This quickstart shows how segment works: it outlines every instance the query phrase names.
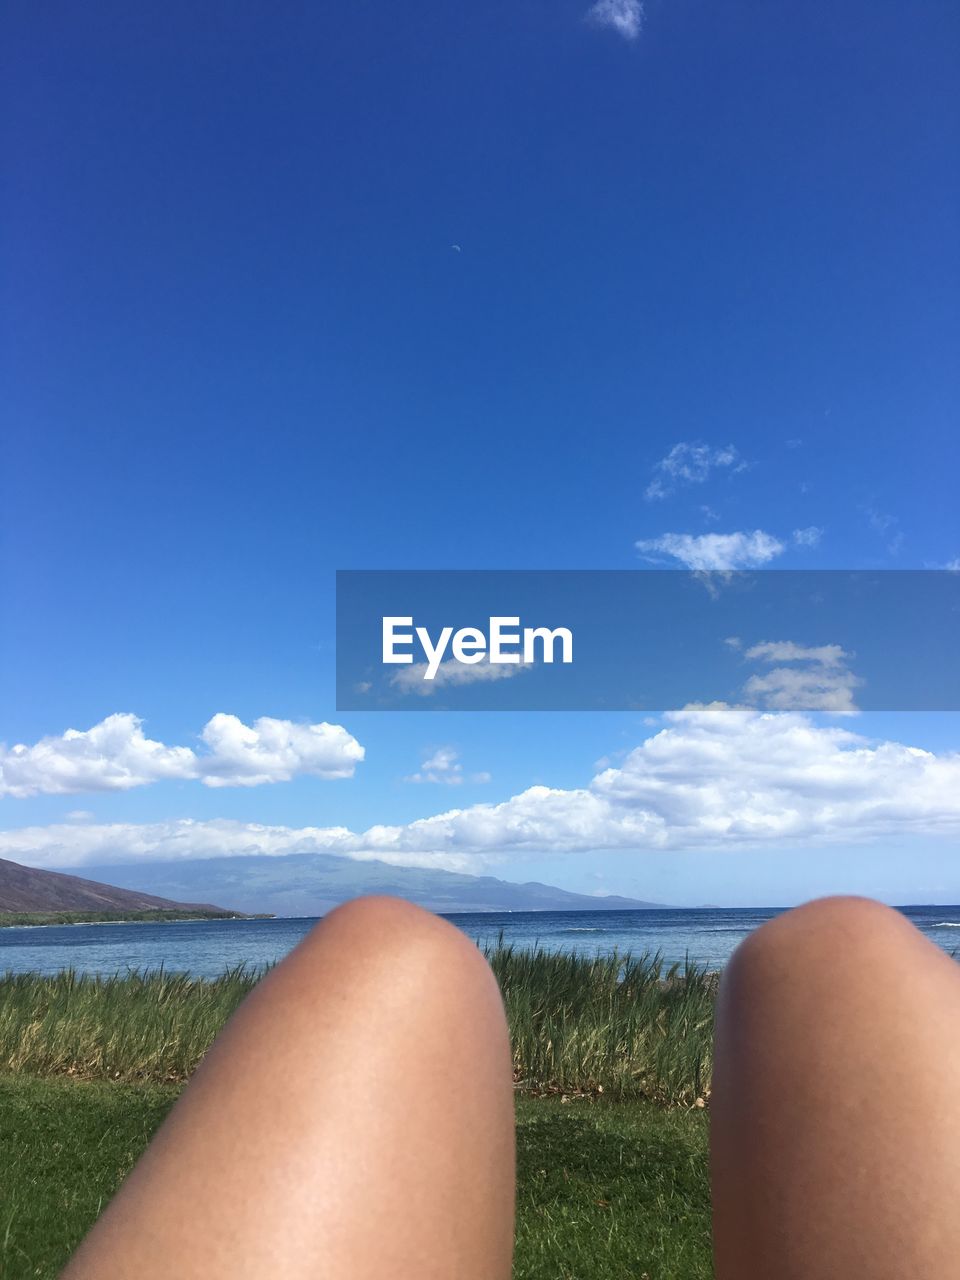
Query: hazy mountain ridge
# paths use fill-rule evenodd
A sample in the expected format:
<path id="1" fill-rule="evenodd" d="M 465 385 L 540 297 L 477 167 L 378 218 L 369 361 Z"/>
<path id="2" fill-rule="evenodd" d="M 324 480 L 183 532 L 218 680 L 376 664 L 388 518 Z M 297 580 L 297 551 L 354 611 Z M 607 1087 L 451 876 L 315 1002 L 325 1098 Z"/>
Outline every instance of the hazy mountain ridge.
<path id="1" fill-rule="evenodd" d="M 382 893 L 401 897 L 436 911 L 579 910 L 626 910 L 663 905 L 619 896 L 596 897 L 572 892 L 537 882 L 517 884 L 488 876 L 477 876 L 438 870 L 393 866 L 379 861 L 361 861 L 320 853 L 273 856 L 258 855 L 88 867 L 87 872 L 134 891 L 161 892 L 175 897 L 212 898 L 239 912 L 270 912 L 277 915 L 318 916 L 344 900 L 363 894 Z"/>

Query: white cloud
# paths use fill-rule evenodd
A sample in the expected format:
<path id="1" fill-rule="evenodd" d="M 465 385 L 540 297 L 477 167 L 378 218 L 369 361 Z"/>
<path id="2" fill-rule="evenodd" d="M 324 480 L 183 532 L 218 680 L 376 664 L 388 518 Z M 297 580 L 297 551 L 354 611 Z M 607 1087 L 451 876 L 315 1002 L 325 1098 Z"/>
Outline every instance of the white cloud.
<path id="1" fill-rule="evenodd" d="M 761 642 L 750 647 L 744 655 L 747 659 L 771 662 L 780 661 L 808 661 L 832 666 L 836 666 L 848 660 L 852 655 L 836 644 L 817 646 L 804 646 L 791 641 L 779 641 L 775 642 Z"/>
<path id="2" fill-rule="evenodd" d="M 630 752 L 619 767 L 604 768 L 585 787 L 567 790 L 535 786 L 502 802 L 455 809 L 403 825 L 379 825 L 359 834 L 344 828 L 293 828 L 223 821 L 35 827 L 0 833 L 0 856 L 39 865 L 76 866 L 90 863 L 316 851 L 398 864 L 475 870 L 508 854 L 576 852 L 796 847 L 798 843 L 857 842 L 919 835 L 960 837 L 960 753 L 939 754 L 893 741 L 872 741 L 842 728 L 817 726 L 805 715 L 718 705 L 668 713 L 665 726 Z"/>
<path id="3" fill-rule="evenodd" d="M 694 571 L 728 571 L 758 567 L 779 556 L 784 550 L 784 544 L 773 536 L 761 530 L 726 533 L 709 533 L 697 535 L 686 533 L 666 533 L 656 538 L 637 541 L 635 547 L 649 562 L 656 563 L 672 560 Z"/>
<path id="4" fill-rule="evenodd" d="M 404 781 L 412 783 L 430 783 L 450 785 L 459 785 L 466 781 L 473 783 L 485 783 L 491 780 L 490 773 L 482 772 L 465 775 L 456 750 L 449 746 L 444 746 L 428 754 L 417 772 L 405 778 Z"/>
<path id="5" fill-rule="evenodd" d="M 678 488 L 687 485 L 704 483 L 714 470 L 730 468 L 734 473 L 744 470 L 747 466 L 733 445 L 713 447 L 700 442 L 679 442 L 654 467 L 654 477 L 647 486 L 644 497 L 649 501 L 666 498 Z M 710 511 L 709 507 L 702 507 L 705 513 Z"/>
<path id="6" fill-rule="evenodd" d="M 588 11 L 587 18 L 595 24 L 612 28 L 628 40 L 634 40 L 640 35 L 644 21 L 644 0 L 597 0 Z"/>
<path id="7" fill-rule="evenodd" d="M 36 794 L 70 794 L 79 792 L 126 790 L 162 780 L 196 778 L 208 786 L 249 786 L 288 780 L 300 773 L 333 779 L 351 776 L 365 752 L 358 742 L 341 726 L 322 723 L 308 726 L 262 716 L 249 727 L 233 715 L 217 714 L 208 722 L 200 735 L 208 750 L 199 754 L 189 747 L 169 746 L 144 736 L 141 718 L 128 713 L 113 714 L 88 730 L 67 729 L 62 735 L 45 737 L 32 745 L 0 746 L 0 794 L 20 798 Z"/>
<path id="8" fill-rule="evenodd" d="M 798 528 L 793 531 L 793 542 L 798 546 L 812 548 L 818 546 L 822 538 L 824 530 L 820 527 L 814 526 L 810 526 L 805 528 Z"/>
<path id="9" fill-rule="evenodd" d="M 854 715 L 858 711 L 853 692 L 865 682 L 853 673 L 847 664 L 852 656 L 839 645 L 804 646 L 791 641 L 761 642 L 746 650 L 744 657 L 749 660 L 771 663 L 782 662 L 799 664 L 787 667 L 775 667 L 762 676 L 755 675 L 749 678 L 742 689 L 747 700 L 771 710 L 785 711 L 789 710 L 820 711 L 836 715 Z"/>
<path id="10" fill-rule="evenodd" d="M 233 715 L 218 713 L 208 722 L 201 735 L 211 753 L 198 758 L 201 780 L 209 787 L 234 786 L 249 786 L 288 781 L 301 773 L 327 779 L 352 777 L 356 766 L 364 757 L 364 749 L 342 726 L 326 723 L 304 724 L 268 717 L 259 717 L 251 728 Z"/>
<path id="11" fill-rule="evenodd" d="M 356 835 L 344 827 L 291 827 L 220 819 L 206 820 L 178 819 L 145 824 L 125 823 L 36 826 L 0 832 L 0 856 L 31 865 L 67 868 L 102 863 L 112 864 L 261 855 L 268 856 L 320 852 L 364 860 L 377 859 L 399 865 L 433 867 L 457 871 L 475 870 L 475 862 L 468 854 L 435 852 L 421 854 L 411 849 L 397 856 L 387 847 L 375 852 L 364 852 Z"/>
<path id="12" fill-rule="evenodd" d="M 747 699 L 772 710 L 784 710 L 796 708 L 820 711 L 836 715 L 855 715 L 858 709 L 854 700 L 854 690 L 864 682 L 847 669 L 816 666 L 796 668 L 775 668 L 763 676 L 752 676 L 744 686 L 743 692 Z"/>
<path id="13" fill-rule="evenodd" d="M 420 696 L 428 696 L 447 686 L 459 686 L 508 678 L 532 668 L 533 663 L 495 664 L 486 661 L 467 665 L 451 658 L 439 664 L 432 681 L 424 679 L 428 666 L 426 662 L 400 666 L 390 677 L 390 684 L 403 693 L 414 693 Z"/>
<path id="14" fill-rule="evenodd" d="M 189 747 L 169 747 L 144 735 L 141 720 L 132 714 L 113 714 L 86 731 L 67 729 L 62 735 L 44 737 L 33 745 L 0 746 L 0 795 L 23 797 L 35 794 L 67 794 L 86 791 L 125 790 L 163 779 L 182 779 L 196 776 L 197 759 Z"/>

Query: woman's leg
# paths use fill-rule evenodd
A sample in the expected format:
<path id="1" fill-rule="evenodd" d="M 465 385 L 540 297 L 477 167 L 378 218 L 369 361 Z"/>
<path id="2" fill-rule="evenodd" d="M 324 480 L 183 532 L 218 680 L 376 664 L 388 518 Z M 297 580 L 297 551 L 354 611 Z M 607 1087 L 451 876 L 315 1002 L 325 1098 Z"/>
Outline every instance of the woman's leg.
<path id="1" fill-rule="evenodd" d="M 366 899 L 338 908 L 258 986 L 231 1020 L 155 1139 L 63 1274 L 66 1280 L 191 1280 L 321 1278 L 332 1280 L 507 1280 L 511 1269 L 514 1199 L 513 1100 L 509 1041 L 497 984 L 476 947 L 453 927 L 423 911 L 393 899 Z"/>
<path id="2" fill-rule="evenodd" d="M 960 1275 L 960 968 L 894 911 L 863 899 L 829 899 L 792 911 L 761 928 L 741 945 L 724 974 L 719 997 L 714 1082 L 711 1100 L 713 1192 L 717 1280 L 921 1280 Z"/>

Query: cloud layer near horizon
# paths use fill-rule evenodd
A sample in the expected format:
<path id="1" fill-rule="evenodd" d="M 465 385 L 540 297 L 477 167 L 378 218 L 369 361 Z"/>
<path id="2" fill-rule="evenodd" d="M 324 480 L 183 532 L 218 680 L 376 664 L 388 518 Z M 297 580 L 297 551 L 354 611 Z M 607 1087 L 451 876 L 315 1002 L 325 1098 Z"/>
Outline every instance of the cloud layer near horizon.
<path id="1" fill-rule="evenodd" d="M 476 871 L 510 854 L 612 850 L 684 850 L 867 841 L 905 835 L 960 835 L 960 754 L 937 754 L 893 741 L 875 742 L 842 728 L 817 726 L 809 717 L 794 713 L 766 713 L 743 707 L 690 707 L 667 715 L 665 727 L 631 751 L 620 766 L 602 769 L 586 787 L 566 790 L 536 785 L 498 804 L 479 804 L 400 825 L 376 825 L 359 834 L 344 827 L 283 827 L 219 820 L 211 822 L 179 820 L 149 824 L 63 824 L 0 832 L 0 856 L 51 867 L 158 859 L 321 852 L 407 865 Z"/>
<path id="2" fill-rule="evenodd" d="M 208 721 L 200 734 L 205 750 L 197 753 L 191 747 L 169 746 L 145 737 L 139 716 L 118 712 L 85 731 L 69 729 L 61 735 L 48 736 L 32 745 L 0 746 L 0 795 L 22 798 L 38 794 L 66 794 L 89 791 L 126 790 L 166 779 L 197 779 L 208 787 L 249 786 L 285 781 L 303 773 L 327 779 L 350 777 L 364 756 L 364 749 L 342 726 L 323 723 L 310 725 L 261 716 L 250 727 L 235 716 L 219 712 Z"/>

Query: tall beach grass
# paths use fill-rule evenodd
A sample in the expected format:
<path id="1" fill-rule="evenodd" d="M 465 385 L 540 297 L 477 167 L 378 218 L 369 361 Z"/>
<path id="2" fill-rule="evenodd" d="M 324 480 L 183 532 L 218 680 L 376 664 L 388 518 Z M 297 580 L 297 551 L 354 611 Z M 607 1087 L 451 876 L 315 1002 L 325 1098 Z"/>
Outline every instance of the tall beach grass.
<path id="1" fill-rule="evenodd" d="M 606 1092 L 616 1097 L 655 1097 L 665 1101 L 694 1103 L 709 1093 L 712 1064 L 713 1015 L 717 976 L 691 964 L 666 966 L 658 955 L 599 956 L 526 951 L 502 944 L 486 953 L 503 993 L 511 1035 L 516 1076 L 521 1087 L 531 1091 Z"/>
<path id="2" fill-rule="evenodd" d="M 658 956 L 596 956 L 521 950 L 500 944 L 485 952 L 503 992 L 511 1034 L 517 1087 L 529 1093 L 603 1093 L 615 1097 L 647 1097 L 689 1105 L 709 1094 L 715 976 L 693 966 L 665 966 Z M 23 974 L 0 977 L 0 1071 L 119 1080 L 181 1081 L 191 1074 L 228 1018 L 257 981 L 259 974 L 239 968 L 211 981 L 167 972 L 133 973 L 104 978 L 64 972 L 54 976 Z"/>

